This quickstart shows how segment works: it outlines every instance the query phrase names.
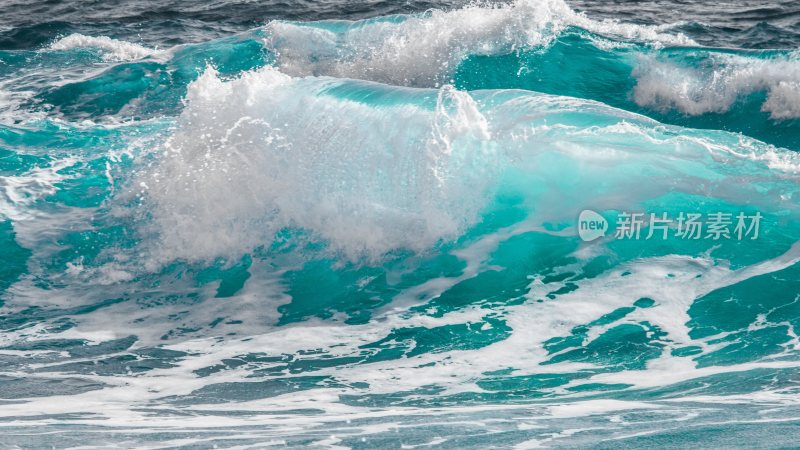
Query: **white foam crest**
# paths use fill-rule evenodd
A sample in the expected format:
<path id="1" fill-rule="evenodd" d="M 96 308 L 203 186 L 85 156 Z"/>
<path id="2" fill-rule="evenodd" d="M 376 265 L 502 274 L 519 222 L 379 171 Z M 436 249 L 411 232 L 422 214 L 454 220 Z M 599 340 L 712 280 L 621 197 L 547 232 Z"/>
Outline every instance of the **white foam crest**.
<path id="1" fill-rule="evenodd" d="M 637 81 L 633 94 L 634 101 L 639 105 L 663 111 L 677 110 L 689 115 L 699 115 L 709 113 L 725 113 L 744 97 L 755 93 L 766 92 L 766 98 L 760 109 L 770 114 L 771 118 L 780 120 L 800 118 L 800 60 L 797 53 L 766 59 L 759 59 L 719 53 L 709 55 L 709 60 L 700 67 L 687 67 L 674 62 L 659 60 L 654 57 L 643 57 L 633 74 Z"/>
<path id="2" fill-rule="evenodd" d="M 132 61 L 148 57 L 158 53 L 158 49 L 153 49 L 134 43 L 115 39 L 105 36 L 89 36 L 78 33 L 74 33 L 59 39 L 48 46 L 45 50 L 52 51 L 64 51 L 87 48 L 101 51 L 104 59 L 108 61 Z"/>
<path id="3" fill-rule="evenodd" d="M 429 14 L 405 17 L 401 20 L 371 20 L 349 23 L 343 22 L 311 24 L 276 21 L 267 24 L 267 47 L 276 52 L 280 69 L 291 75 L 326 75 L 373 80 L 397 85 L 418 86 L 435 86 L 448 82 L 458 64 L 468 55 L 488 55 L 508 53 L 519 49 L 546 46 L 568 26 L 577 26 L 592 32 L 622 39 L 678 45 L 692 44 L 691 40 L 681 35 L 665 34 L 655 27 L 627 24 L 610 20 L 596 21 L 574 11 L 562 0 L 519 0 L 507 5 L 472 5 L 449 11 L 433 10 Z"/>
<path id="4" fill-rule="evenodd" d="M 359 96 L 359 89 L 380 90 L 387 96 L 403 94 L 390 88 L 344 84 L 335 80 L 295 80 L 269 67 L 224 82 L 212 68 L 189 87 L 184 111 L 171 138 L 166 142 L 158 164 L 137 181 L 137 189 L 145 194 L 164 255 L 169 258 L 203 259 L 245 251 L 270 243 L 275 232 L 285 227 L 307 229 L 350 257 L 374 257 L 396 248 L 425 249 L 442 239 L 456 238 L 476 217 L 485 200 L 484 192 L 496 158 L 489 143 L 486 123 L 469 94 L 444 87 L 425 107 L 406 102 L 378 107 L 347 99 Z M 339 97 L 320 93 L 345 86 Z"/>

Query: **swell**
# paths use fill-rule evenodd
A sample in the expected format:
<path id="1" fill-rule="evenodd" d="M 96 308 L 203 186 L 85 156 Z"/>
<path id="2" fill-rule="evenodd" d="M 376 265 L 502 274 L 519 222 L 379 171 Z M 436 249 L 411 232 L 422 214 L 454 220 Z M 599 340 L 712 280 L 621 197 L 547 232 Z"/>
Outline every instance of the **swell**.
<path id="1" fill-rule="evenodd" d="M 702 45 L 713 47 L 764 49 L 795 49 L 798 45 L 798 34 L 800 22 L 800 10 L 794 2 L 785 0 L 772 2 L 767 6 L 761 1 L 725 1 L 693 3 L 690 8 L 686 8 L 686 3 L 680 2 L 671 5 L 657 2 L 640 2 L 634 3 L 613 1 L 577 0 L 569 3 L 577 10 L 585 11 L 593 17 L 614 19 L 643 24 L 669 24 L 672 31 L 686 34 Z"/>

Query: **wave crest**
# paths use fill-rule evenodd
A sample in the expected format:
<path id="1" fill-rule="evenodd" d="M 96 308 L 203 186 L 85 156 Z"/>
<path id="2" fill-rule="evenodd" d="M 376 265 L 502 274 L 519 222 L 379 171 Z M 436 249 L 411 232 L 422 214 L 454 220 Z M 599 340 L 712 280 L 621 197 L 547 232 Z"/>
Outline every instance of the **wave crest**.
<path id="1" fill-rule="evenodd" d="M 322 75 L 373 80 L 397 85 L 429 87 L 447 83 L 459 62 L 469 55 L 486 55 L 506 53 L 519 49 L 546 46 L 568 26 L 576 26 L 599 34 L 655 44 L 692 45 L 694 41 L 682 35 L 664 33 L 661 27 L 634 25 L 611 20 L 596 21 L 574 11 L 562 0 L 519 0 L 509 5 L 472 6 L 450 11 L 433 10 L 429 14 L 416 16 L 398 16 L 354 22 L 337 21 L 319 22 L 314 24 L 274 21 L 267 25 L 267 47 L 276 53 L 281 70 L 295 76 Z"/>
<path id="2" fill-rule="evenodd" d="M 333 80 L 293 79 L 269 67 L 226 82 L 211 68 L 189 87 L 186 106 L 155 170 L 140 180 L 153 206 L 153 219 L 162 247 L 170 257 L 201 259 L 244 252 L 273 241 L 275 233 L 286 227 L 307 230 L 350 258 L 375 257 L 397 248 L 426 249 L 441 239 L 454 238 L 474 221 L 486 198 L 482 195 L 497 157 L 488 144 L 487 124 L 469 94 L 445 88 L 418 103 L 398 102 L 403 93 L 394 88 L 354 84 Z M 361 102 L 368 95 L 378 106 Z"/>
<path id="3" fill-rule="evenodd" d="M 658 60 L 654 58 L 644 58 L 633 73 L 637 83 L 633 92 L 633 99 L 638 105 L 663 111 L 673 109 L 689 115 L 700 115 L 708 113 L 725 113 L 732 109 L 737 102 L 752 94 L 763 92 L 765 97 L 760 110 L 769 113 L 772 119 L 794 119 L 800 117 L 800 61 L 794 53 L 766 59 L 746 58 L 741 56 L 721 53 L 709 53 L 706 61 L 698 65 L 687 65 L 671 60 Z"/>
<path id="4" fill-rule="evenodd" d="M 106 36 L 87 36 L 79 33 L 75 33 L 59 39 L 46 48 L 50 51 L 65 51 L 77 49 L 92 49 L 99 50 L 105 60 L 112 61 L 132 61 L 148 57 L 156 54 L 158 50 L 145 47 L 131 42 L 114 39 Z"/>

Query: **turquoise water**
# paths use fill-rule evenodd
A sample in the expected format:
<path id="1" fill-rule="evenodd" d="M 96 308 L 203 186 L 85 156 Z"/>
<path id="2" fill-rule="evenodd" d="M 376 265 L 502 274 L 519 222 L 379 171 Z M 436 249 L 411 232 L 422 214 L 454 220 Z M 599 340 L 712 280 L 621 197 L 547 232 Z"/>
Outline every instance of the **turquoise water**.
<path id="1" fill-rule="evenodd" d="M 701 45 L 681 27 L 602 20 L 578 13 L 560 1 L 523 1 L 497 6 L 469 6 L 356 20 L 276 21 L 200 41 L 162 47 L 99 35 L 67 33 L 36 47 L 0 51 L 0 447 L 135 447 L 292 446 L 374 448 L 553 447 L 791 447 L 796 445 L 800 314 L 800 124 L 800 59 L 793 49 L 741 49 Z M 646 225 L 639 239 L 617 237 L 623 213 L 686 215 L 730 214 L 729 236 L 714 240 L 706 227 L 698 239 L 682 238 L 676 221 L 662 234 Z M 590 241 L 580 238 L 578 218 L 587 209 L 609 223 L 606 234 Z M 739 214 L 761 220 L 738 239 L 734 228 Z"/>

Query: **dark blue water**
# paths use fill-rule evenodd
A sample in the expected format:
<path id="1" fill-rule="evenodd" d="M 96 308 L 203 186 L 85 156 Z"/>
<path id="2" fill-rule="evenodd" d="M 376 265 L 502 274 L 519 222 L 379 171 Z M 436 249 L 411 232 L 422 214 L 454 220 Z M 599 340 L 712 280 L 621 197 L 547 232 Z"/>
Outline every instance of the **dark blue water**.
<path id="1" fill-rule="evenodd" d="M 344 0 L 279 2 L 271 1 L 162 1 L 50 1 L 4 0 L 0 9 L 0 49 L 26 49 L 43 45 L 62 35 L 73 33 L 103 35 L 132 41 L 164 46 L 190 42 L 199 42 L 247 30 L 275 19 L 309 21 L 336 19 L 356 20 L 398 14 L 418 13 L 431 9 L 452 9 L 462 7 L 470 3 L 466 1 L 362 1 Z M 794 49 L 800 42 L 800 5 L 790 0 L 768 2 L 748 0 L 742 1 L 653 1 L 570 1 L 569 5 L 593 18 L 619 20 L 629 23 L 648 25 L 673 25 L 675 30 L 684 33 L 703 45 L 746 48 L 773 48 Z"/>

